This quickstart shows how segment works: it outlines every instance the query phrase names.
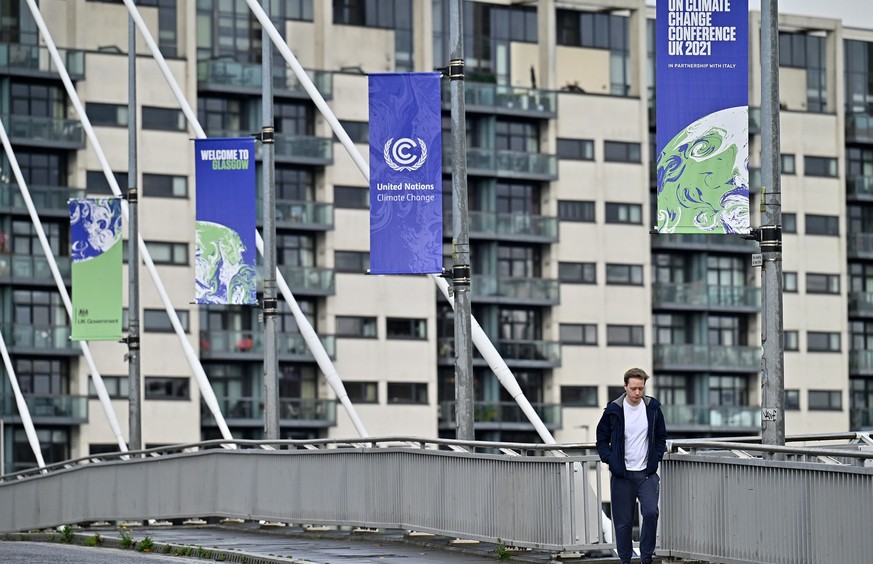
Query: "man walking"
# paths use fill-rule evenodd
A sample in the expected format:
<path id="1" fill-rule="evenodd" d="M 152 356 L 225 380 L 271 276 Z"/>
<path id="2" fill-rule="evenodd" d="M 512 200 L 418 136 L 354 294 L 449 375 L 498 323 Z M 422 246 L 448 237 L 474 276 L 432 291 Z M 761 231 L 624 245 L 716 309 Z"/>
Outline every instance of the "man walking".
<path id="1" fill-rule="evenodd" d="M 659 463 L 665 452 L 667 435 L 664 418 L 658 400 L 653 397 L 644 395 L 648 374 L 640 368 L 631 368 L 624 375 L 624 385 L 625 393 L 608 404 L 598 424 L 596 432 L 596 445 L 600 459 L 609 466 L 611 477 L 611 507 L 618 555 L 622 564 L 630 564 L 633 552 L 632 545 L 633 516 L 638 499 L 642 518 L 640 533 L 640 556 L 643 564 L 651 563 L 654 554 L 658 516 L 659 478 L 657 472 Z"/>

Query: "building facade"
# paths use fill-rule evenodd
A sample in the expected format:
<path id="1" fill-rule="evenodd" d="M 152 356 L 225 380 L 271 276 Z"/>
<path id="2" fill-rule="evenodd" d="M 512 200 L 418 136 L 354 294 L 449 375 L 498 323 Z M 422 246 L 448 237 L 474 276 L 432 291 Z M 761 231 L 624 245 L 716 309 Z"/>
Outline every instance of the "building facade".
<path id="1" fill-rule="evenodd" d="M 750 263 L 758 244 L 735 236 L 654 236 L 654 9 L 641 0 L 493 1 L 463 3 L 472 311 L 558 442 L 591 442 L 603 405 L 619 393 L 625 369 L 641 365 L 653 374 L 649 390 L 664 402 L 669 432 L 675 437 L 748 435 L 760 432 L 761 295 L 759 270 Z M 870 429 L 873 399 L 873 30 L 847 28 L 838 20 L 780 14 L 780 54 L 786 426 L 788 434 Z M 368 183 L 277 51 L 273 68 L 277 261 L 298 305 L 318 334 L 371 436 L 454 436 L 453 310 L 428 277 L 369 276 Z M 263 326 L 258 307 L 193 305 L 194 132 L 141 37 L 137 47 L 137 91 L 139 224 L 156 269 L 212 387 L 234 438 L 263 438 Z M 0 327 L 48 463 L 118 448 L 77 344 L 69 342 L 69 317 L 5 153 L 0 188 Z M 367 73 L 434 70 L 449 63 L 449 0 L 273 0 L 271 18 L 361 153 L 368 156 Z M 70 287 L 68 198 L 112 193 L 95 144 L 87 137 L 25 0 L 6 0 L 0 9 L 0 115 L 65 284 Z M 244 0 L 140 0 L 140 12 L 207 136 L 246 136 L 261 130 L 261 28 Z M 119 0 L 39 0 L 42 13 L 120 188 L 128 187 L 128 12 Z M 148 446 L 221 437 L 151 278 L 141 269 L 143 444 Z M 306 346 L 289 305 L 280 299 L 278 362 L 281 434 L 285 438 L 354 437 L 355 429 Z M 473 358 L 476 438 L 486 440 L 541 441 L 480 355 Z M 760 13 L 749 12 L 752 226 L 760 222 Z M 34 464 L 4 367 L 0 393 L 2 471 L 14 471 Z M 126 434 L 128 381 L 125 343 L 92 343 L 93 356 Z M 444 256 L 452 265 L 450 107 L 447 80 L 444 86 Z"/>

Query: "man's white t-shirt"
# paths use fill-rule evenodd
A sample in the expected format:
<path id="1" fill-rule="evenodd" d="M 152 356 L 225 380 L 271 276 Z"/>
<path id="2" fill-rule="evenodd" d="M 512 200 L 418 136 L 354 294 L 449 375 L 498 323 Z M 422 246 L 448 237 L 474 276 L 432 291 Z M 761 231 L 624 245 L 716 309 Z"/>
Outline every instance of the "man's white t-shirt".
<path id="1" fill-rule="evenodd" d="M 645 470 L 647 466 L 648 446 L 647 441 L 648 425 L 645 402 L 641 401 L 637 406 L 632 406 L 626 399 L 623 403 L 625 424 L 625 463 L 627 471 L 638 471 Z"/>

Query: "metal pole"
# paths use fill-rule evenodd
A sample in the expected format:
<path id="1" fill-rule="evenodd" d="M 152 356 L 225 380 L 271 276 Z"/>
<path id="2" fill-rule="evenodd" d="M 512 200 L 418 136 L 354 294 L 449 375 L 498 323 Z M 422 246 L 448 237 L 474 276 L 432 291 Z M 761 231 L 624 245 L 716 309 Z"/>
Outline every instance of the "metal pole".
<path id="1" fill-rule="evenodd" d="M 129 281 L 128 292 L 128 316 L 129 326 L 127 339 L 129 376 L 128 382 L 129 396 L 129 431 L 128 444 L 130 449 L 135 451 L 143 448 L 142 439 L 142 408 L 139 319 L 139 267 L 140 257 L 137 243 L 138 225 L 138 198 L 137 179 L 138 173 L 137 150 L 136 63 L 136 28 L 133 18 L 129 16 L 128 30 L 129 34 L 128 113 L 128 128 L 129 140 L 128 163 L 128 274 Z"/>
<path id="2" fill-rule="evenodd" d="M 762 253 L 762 337 L 763 355 L 761 363 L 762 405 L 762 444 L 785 445 L 783 318 L 782 272 L 781 192 L 780 173 L 779 94 L 778 0 L 762 0 L 761 42 L 762 92 L 761 100 L 762 178 L 763 183 L 761 207 L 762 226 L 758 235 Z"/>
<path id="3" fill-rule="evenodd" d="M 5 423 L 1 416 L 0 419 L 0 476 L 4 475 L 6 474 L 5 465 Z"/>
<path id="4" fill-rule="evenodd" d="M 462 0 L 451 0 L 449 7 L 450 33 L 450 59 L 448 69 L 450 81 L 451 112 L 452 162 L 453 256 L 452 278 L 455 304 L 454 311 L 455 355 L 456 438 L 462 440 L 475 440 L 473 400 L 471 305 L 469 295 L 471 274 L 469 246 L 469 225 L 466 171 L 465 80 L 464 74 L 462 6 Z"/>
<path id="5" fill-rule="evenodd" d="M 263 311 L 264 333 L 264 401 L 265 437 L 269 440 L 279 440 L 280 434 L 277 345 L 277 301 L 276 266 L 275 190 L 274 173 L 272 56 L 272 42 L 267 30 L 262 27 L 262 114 L 263 128 L 260 135 L 262 143 L 263 240 L 264 278 Z M 270 14 L 270 0 L 260 0 L 265 13 Z"/>

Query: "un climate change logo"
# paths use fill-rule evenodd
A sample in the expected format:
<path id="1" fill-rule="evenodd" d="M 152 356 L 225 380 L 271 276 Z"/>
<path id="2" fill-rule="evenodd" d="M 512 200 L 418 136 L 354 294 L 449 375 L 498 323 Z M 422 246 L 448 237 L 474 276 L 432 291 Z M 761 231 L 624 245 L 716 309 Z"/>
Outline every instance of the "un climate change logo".
<path id="1" fill-rule="evenodd" d="M 414 171 L 420 168 L 425 163 L 427 156 L 427 147 L 424 141 L 420 138 L 413 139 L 409 138 L 399 138 L 395 143 L 394 138 L 390 138 L 385 144 L 383 153 L 386 164 L 395 171 Z M 420 146 L 420 154 L 417 155 L 410 151 L 415 148 Z"/>

